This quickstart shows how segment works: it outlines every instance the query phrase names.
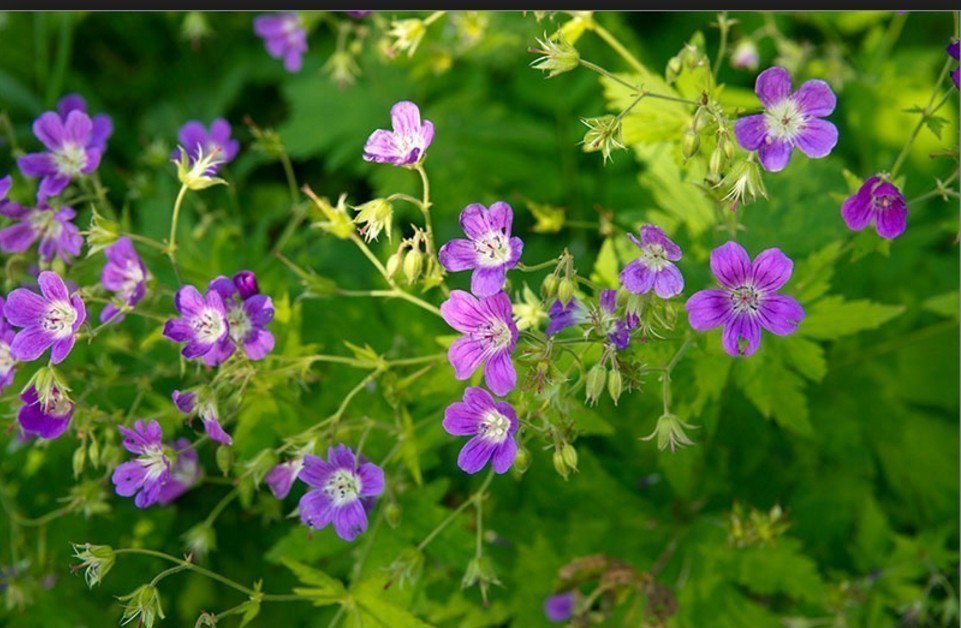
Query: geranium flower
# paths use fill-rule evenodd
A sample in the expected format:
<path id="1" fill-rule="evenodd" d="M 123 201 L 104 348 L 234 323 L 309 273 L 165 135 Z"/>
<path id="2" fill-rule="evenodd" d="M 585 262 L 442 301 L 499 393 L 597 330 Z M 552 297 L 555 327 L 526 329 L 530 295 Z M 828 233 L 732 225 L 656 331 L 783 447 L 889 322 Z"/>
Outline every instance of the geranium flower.
<path id="1" fill-rule="evenodd" d="M 842 205 L 841 214 L 849 229 L 860 231 L 873 222 L 878 235 L 888 239 L 895 238 L 904 232 L 906 228 L 907 205 L 904 196 L 894 184 L 877 176 L 872 176 L 865 181 L 857 193 L 846 199 Z"/>
<path id="2" fill-rule="evenodd" d="M 104 249 L 104 253 L 108 260 L 101 271 L 101 283 L 105 289 L 115 293 L 114 299 L 103 308 L 100 317 L 101 323 L 115 318 L 119 322 L 125 316 L 120 308 L 132 308 L 142 299 L 146 292 L 147 270 L 129 238 L 122 236 L 113 244 Z"/>
<path id="3" fill-rule="evenodd" d="M 674 262 L 681 260 L 682 250 L 665 235 L 662 229 L 654 225 L 643 225 L 640 230 L 641 240 L 629 233 L 628 237 L 641 251 L 640 257 L 632 261 L 621 271 L 619 278 L 625 289 L 636 294 L 645 294 L 653 288 L 655 293 L 661 298 L 668 299 L 682 292 L 684 287 L 683 277 Z"/>
<path id="4" fill-rule="evenodd" d="M 412 166 L 423 160 L 427 149 L 431 144 L 434 133 L 434 125 L 429 121 L 421 122 L 420 111 L 416 104 L 408 101 L 400 101 L 391 108 L 392 131 L 378 129 L 371 134 L 365 145 L 363 158 L 367 161 L 392 164 L 398 166 Z"/>
<path id="5" fill-rule="evenodd" d="M 33 129 L 35 136 L 46 146 L 47 152 L 27 154 L 17 159 L 18 166 L 24 176 L 41 179 L 38 191 L 38 200 L 41 204 L 49 197 L 57 195 L 65 189 L 74 178 L 91 173 L 98 167 L 102 154 L 102 149 L 94 145 L 93 124 L 88 114 L 78 110 L 72 110 L 65 118 L 61 118 L 60 114 L 50 111 L 43 114 L 34 122 Z"/>
<path id="6" fill-rule="evenodd" d="M 465 390 L 462 402 L 455 402 L 446 408 L 443 423 L 444 429 L 451 435 L 472 437 L 463 447 L 458 457 L 458 466 L 467 473 L 472 474 L 478 472 L 490 461 L 495 472 L 499 474 L 505 473 L 512 465 L 516 457 L 518 447 L 514 436 L 518 428 L 518 419 L 514 410 L 509 403 L 495 400 L 489 392 L 479 387 L 470 387 Z"/>
<path id="7" fill-rule="evenodd" d="M 440 308 L 442 317 L 452 327 L 465 335 L 453 342 L 448 351 L 448 358 L 455 370 L 455 377 L 461 380 L 469 378 L 480 365 L 484 363 L 484 374 L 487 385 L 495 394 L 504 396 L 516 387 L 517 374 L 510 357 L 516 346 L 518 331 L 512 316 L 512 307 L 508 295 L 503 292 L 479 299 L 464 291 L 454 290 Z"/>
<path id="8" fill-rule="evenodd" d="M 513 215 L 511 206 L 504 202 L 495 202 L 489 209 L 478 203 L 468 205 L 461 213 L 459 222 L 468 239 L 455 239 L 443 245 L 438 252 L 439 262 L 450 272 L 472 269 L 471 292 L 480 297 L 492 296 L 503 289 L 507 270 L 517 266 L 523 249 L 523 241 L 518 237 L 511 237 L 511 231 Z"/>
<path id="9" fill-rule="evenodd" d="M 51 347 L 50 361 L 55 364 L 65 359 L 74 346 L 76 332 L 86 318 L 84 303 L 78 294 L 71 295 L 60 276 L 51 271 L 42 271 L 38 278 L 41 295 L 25 288 L 18 288 L 10 293 L 3 307 L 4 316 L 12 325 L 23 328 L 15 335 L 10 346 L 12 356 L 18 361 L 33 361 Z"/>
<path id="10" fill-rule="evenodd" d="M 171 463 L 164 450 L 162 429 L 157 421 L 153 420 L 146 424 L 139 418 L 132 429 L 122 426 L 117 426 L 123 437 L 123 446 L 130 452 L 138 455 L 136 459 L 122 463 L 113 471 L 112 480 L 118 495 L 126 497 L 135 496 L 135 505 L 139 508 L 145 508 L 159 501 L 164 487 L 170 478 Z"/>

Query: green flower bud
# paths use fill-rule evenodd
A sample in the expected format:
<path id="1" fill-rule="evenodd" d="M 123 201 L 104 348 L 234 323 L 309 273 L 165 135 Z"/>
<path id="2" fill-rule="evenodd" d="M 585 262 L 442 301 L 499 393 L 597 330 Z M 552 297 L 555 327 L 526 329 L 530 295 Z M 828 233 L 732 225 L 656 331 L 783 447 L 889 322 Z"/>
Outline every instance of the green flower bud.
<path id="1" fill-rule="evenodd" d="M 392 39 L 391 49 L 394 53 L 406 51 L 408 57 L 412 57 L 426 33 L 427 26 L 423 20 L 415 18 L 399 20 L 392 20 L 388 34 Z"/>
<path id="2" fill-rule="evenodd" d="M 570 443 L 565 443 L 560 451 L 565 464 L 570 470 L 577 471 L 578 457 L 576 449 Z"/>
<path id="3" fill-rule="evenodd" d="M 720 173 L 723 168 L 725 162 L 723 151 L 719 149 L 715 149 L 712 153 L 709 162 L 709 172 L 714 177 L 719 177 Z"/>
<path id="4" fill-rule="evenodd" d="M 119 235 L 119 226 L 115 221 L 107 219 L 98 213 L 94 206 L 93 214 L 87 237 L 88 250 L 87 257 L 91 256 L 116 242 Z"/>
<path id="5" fill-rule="evenodd" d="M 531 458 L 529 450 L 525 447 L 520 447 L 515 458 L 513 468 L 522 474 L 529 468 Z"/>
<path id="6" fill-rule="evenodd" d="M 683 135 L 681 143 L 682 154 L 685 159 L 689 159 L 696 155 L 699 149 L 700 141 L 700 137 L 698 133 L 689 129 Z"/>
<path id="7" fill-rule="evenodd" d="M 386 230 L 389 241 L 391 237 L 391 226 L 393 214 L 393 205 L 385 199 L 375 199 L 354 208 L 358 213 L 354 219 L 354 223 L 364 224 L 360 231 L 368 242 L 377 238 L 382 231 Z"/>
<path id="8" fill-rule="evenodd" d="M 86 460 L 86 447 L 81 444 L 74 452 L 72 459 L 72 465 L 74 478 L 78 478 L 83 472 Z"/>
<path id="9" fill-rule="evenodd" d="M 546 276 L 543 281 L 541 287 L 541 293 L 544 298 L 551 298 L 557 293 L 559 281 L 557 275 L 552 273 Z"/>
<path id="10" fill-rule="evenodd" d="M 94 545 L 87 543 L 82 545 L 73 545 L 74 557 L 82 562 L 76 569 L 83 569 L 86 583 L 89 589 L 101 583 L 103 579 L 113 566 L 116 560 L 114 550 L 108 545 Z"/>
<path id="11" fill-rule="evenodd" d="M 572 280 L 566 277 L 559 281 L 557 292 L 557 295 L 561 302 L 565 304 L 569 303 L 573 297 L 574 293 L 574 285 Z"/>
<path id="12" fill-rule="evenodd" d="M 607 374 L 605 366 L 601 363 L 598 363 L 588 371 L 585 389 L 586 393 L 586 399 L 587 403 L 592 404 L 596 402 L 602 393 L 604 389 Z"/>
<path id="13" fill-rule="evenodd" d="M 418 249 L 411 249 L 406 255 L 403 262 L 403 270 L 409 284 L 414 283 L 419 277 L 423 269 L 423 255 Z"/>
<path id="14" fill-rule="evenodd" d="M 348 239 L 355 231 L 354 221 L 347 212 L 346 194 L 341 195 L 336 206 L 331 205 L 328 199 L 318 197 L 308 188 L 304 188 L 305 193 L 309 196 L 321 214 L 317 217 L 323 219 L 314 222 L 312 226 L 323 230 L 340 239 Z"/>
<path id="15" fill-rule="evenodd" d="M 229 474 L 233 461 L 233 448 L 226 446 L 221 446 L 217 448 L 215 456 L 217 465 L 225 477 Z"/>
<path id="16" fill-rule="evenodd" d="M 686 423 L 676 416 L 672 414 L 665 414 L 659 418 L 654 431 L 649 435 L 640 440 L 648 441 L 657 438 L 657 445 L 659 450 L 663 450 L 669 447 L 673 453 L 678 448 L 694 444 L 685 433 L 684 429 L 692 429 L 695 427 Z"/>
<path id="17" fill-rule="evenodd" d="M 674 83 L 682 70 L 682 60 L 676 56 L 670 59 L 667 65 L 665 74 L 666 80 L 670 83 Z"/>
<path id="18" fill-rule="evenodd" d="M 569 470 L 560 449 L 555 449 L 552 456 L 552 460 L 554 467 L 558 474 L 562 476 L 566 480 L 569 474 Z"/>
<path id="19" fill-rule="evenodd" d="M 623 390 L 623 382 L 621 373 L 618 368 L 613 368 L 609 373 L 607 379 L 607 390 L 616 406 Z"/>
<path id="20" fill-rule="evenodd" d="M 403 255 L 401 251 L 397 251 L 388 258 L 386 265 L 387 277 L 392 278 L 400 268 L 403 259 Z"/>
<path id="21" fill-rule="evenodd" d="M 693 117 L 691 128 L 698 133 L 702 132 L 708 125 L 710 117 L 707 111 L 703 107 L 699 107 Z"/>

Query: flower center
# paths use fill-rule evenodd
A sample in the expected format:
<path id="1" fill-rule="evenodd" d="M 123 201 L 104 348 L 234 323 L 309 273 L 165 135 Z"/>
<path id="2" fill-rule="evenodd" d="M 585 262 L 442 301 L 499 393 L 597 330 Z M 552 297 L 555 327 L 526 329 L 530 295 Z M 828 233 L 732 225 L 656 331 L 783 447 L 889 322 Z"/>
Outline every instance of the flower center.
<path id="1" fill-rule="evenodd" d="M 757 310 L 760 298 L 760 293 L 753 286 L 747 285 L 743 285 L 730 291 L 730 296 L 733 309 L 735 313 L 753 312 Z"/>
<path id="2" fill-rule="evenodd" d="M 491 350 L 499 350 L 509 346 L 512 339 L 512 333 L 507 323 L 499 319 L 493 319 L 488 322 L 487 326 L 479 329 L 478 334 L 483 341 L 488 344 Z"/>
<path id="3" fill-rule="evenodd" d="M 494 410 L 490 410 L 483 416 L 478 428 L 478 433 L 490 441 L 499 444 L 505 441 L 509 434 L 510 422 L 506 416 Z"/>
<path id="4" fill-rule="evenodd" d="M 0 341 L 0 374 L 5 375 L 9 373 L 14 367 L 16 363 L 12 356 L 10 347 L 6 342 Z"/>
<path id="5" fill-rule="evenodd" d="M 49 416 L 58 417 L 62 417 L 66 415 L 70 412 L 72 405 L 68 398 L 63 395 L 60 390 L 52 387 L 49 399 L 43 405 L 43 412 Z"/>
<path id="6" fill-rule="evenodd" d="M 646 267 L 656 272 L 661 270 L 668 264 L 667 254 L 662 245 L 656 243 L 643 246 L 641 249 L 641 260 Z"/>
<path id="7" fill-rule="evenodd" d="M 77 319 L 77 312 L 69 302 L 61 301 L 54 301 L 49 304 L 48 309 L 41 323 L 43 329 L 48 332 L 56 338 L 63 338 L 69 336 L 73 330 L 73 325 Z"/>
<path id="8" fill-rule="evenodd" d="M 362 483 L 360 478 L 355 472 L 345 469 L 337 469 L 329 478 L 323 489 L 325 493 L 335 507 L 350 503 L 357 499 L 360 491 Z"/>
<path id="9" fill-rule="evenodd" d="M 53 152 L 53 158 L 57 169 L 60 174 L 70 177 L 74 177 L 80 174 L 87 164 L 87 157 L 83 146 L 72 143 L 66 143 L 57 151 Z"/>
<path id="10" fill-rule="evenodd" d="M 36 233 L 40 234 L 43 238 L 54 239 L 60 236 L 64 225 L 55 219 L 54 211 L 39 209 L 29 213 L 28 222 Z"/>
<path id="11" fill-rule="evenodd" d="M 120 292 L 124 294 L 133 294 L 137 288 L 145 279 L 144 272 L 140 265 L 132 261 L 128 260 L 125 264 L 124 269 L 124 279 L 122 283 Z"/>
<path id="12" fill-rule="evenodd" d="M 196 337 L 201 342 L 207 344 L 212 344 L 221 338 L 224 334 L 226 322 L 221 314 L 214 310 L 210 309 L 205 309 L 200 315 L 194 318 L 192 322 Z"/>
<path id="13" fill-rule="evenodd" d="M 168 470 L 167 460 L 161 445 L 157 444 L 147 446 L 138 460 L 141 466 L 143 466 L 147 473 L 146 481 L 155 481 L 163 476 Z"/>
<path id="14" fill-rule="evenodd" d="M 490 232 L 486 237 L 474 241 L 474 247 L 477 254 L 479 264 L 484 267 L 498 267 L 506 264 L 510 256 L 510 248 L 508 245 L 508 240 L 502 233 L 496 232 Z"/>
<path id="15" fill-rule="evenodd" d="M 236 306 L 227 312 L 227 317 L 229 332 L 232 339 L 236 342 L 242 342 L 249 334 L 254 327 L 246 312 L 242 306 Z"/>
<path id="16" fill-rule="evenodd" d="M 770 136 L 782 140 L 793 141 L 805 126 L 806 118 L 800 111 L 794 100 L 788 97 L 768 109 L 764 115 L 767 130 Z"/>

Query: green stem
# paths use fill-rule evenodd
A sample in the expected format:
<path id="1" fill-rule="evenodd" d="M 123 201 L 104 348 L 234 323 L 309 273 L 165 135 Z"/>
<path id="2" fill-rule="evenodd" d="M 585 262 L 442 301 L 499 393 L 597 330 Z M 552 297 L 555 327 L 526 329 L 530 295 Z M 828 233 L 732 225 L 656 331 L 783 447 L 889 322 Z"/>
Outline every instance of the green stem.
<path id="1" fill-rule="evenodd" d="M 515 269 L 522 272 L 534 272 L 555 266 L 557 265 L 558 261 L 556 258 L 534 265 L 527 265 L 520 262 Z"/>
<path id="2" fill-rule="evenodd" d="M 953 60 L 949 57 L 943 66 L 938 79 L 936 82 L 930 98 L 911 134 L 899 154 L 891 169 L 890 174 L 891 178 L 894 178 L 905 160 L 912 145 L 926 122 L 953 94 L 952 90 L 948 90 L 937 105 L 932 108 L 932 105 L 937 97 L 938 91 L 941 85 L 948 73 Z"/>
<path id="3" fill-rule="evenodd" d="M 181 187 L 176 198 L 172 215 L 170 232 L 166 252 L 179 278 L 179 271 L 176 262 L 176 241 L 177 229 L 181 207 L 188 188 L 184 183 Z"/>
<path id="4" fill-rule="evenodd" d="M 239 496 L 239 488 L 234 488 L 223 497 L 217 504 L 204 521 L 205 526 L 209 527 L 213 524 L 229 503 Z"/>
<path id="5" fill-rule="evenodd" d="M 645 97 L 658 99 L 690 105 L 696 106 L 700 106 L 700 103 L 696 101 L 674 96 L 650 92 L 646 91 L 642 86 L 634 84 L 591 62 L 580 59 L 579 64 L 584 67 L 610 79 L 631 90 L 639 94 L 643 93 Z"/>
<path id="6" fill-rule="evenodd" d="M 453 511 L 418 544 L 417 550 L 422 551 L 445 529 L 452 523 L 454 519 L 468 507 L 481 499 L 489 486 L 494 476 L 492 468 L 488 473 L 483 483 L 473 494 Z"/>
<path id="7" fill-rule="evenodd" d="M 405 300 L 417 306 L 438 316 L 442 316 L 439 308 L 415 296 L 410 294 L 399 288 L 394 288 L 390 290 L 375 290 L 363 291 L 343 290 L 339 289 L 336 293 L 342 296 L 355 297 L 397 298 Z"/>
<path id="8" fill-rule="evenodd" d="M 633 69 L 642 75 L 646 73 L 646 69 L 632 53 L 612 34 L 606 29 L 595 21 L 592 20 L 591 27 L 598 36 L 602 39 L 630 65 Z"/>
<path id="9" fill-rule="evenodd" d="M 434 245 L 434 240 L 430 209 L 431 205 L 430 200 L 430 183 L 422 163 L 418 163 L 414 169 L 419 173 L 422 184 L 422 200 L 419 205 L 424 218 L 427 238 L 427 249 L 428 257 L 435 258 Z"/>
<path id="10" fill-rule="evenodd" d="M 720 32 L 720 39 L 719 48 L 712 71 L 712 75 L 715 81 L 716 82 L 721 63 L 726 53 L 729 30 L 729 25 L 727 20 L 726 13 L 722 12 L 718 17 L 718 25 Z"/>

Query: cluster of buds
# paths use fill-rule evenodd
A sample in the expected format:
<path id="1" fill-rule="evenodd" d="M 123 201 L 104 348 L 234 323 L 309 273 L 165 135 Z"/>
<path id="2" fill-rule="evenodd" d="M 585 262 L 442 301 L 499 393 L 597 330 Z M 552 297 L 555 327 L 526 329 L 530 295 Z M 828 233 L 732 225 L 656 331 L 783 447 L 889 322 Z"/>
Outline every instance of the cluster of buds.
<path id="1" fill-rule="evenodd" d="M 668 83 L 674 83 L 686 66 L 689 70 L 693 70 L 703 65 L 708 64 L 708 58 L 697 47 L 691 44 L 685 44 L 684 48 L 676 55 L 669 60 L 666 67 L 665 76 Z"/>
<path id="2" fill-rule="evenodd" d="M 557 75 L 576 69 L 580 62 L 580 56 L 577 50 L 567 39 L 562 31 L 557 31 L 552 37 L 545 36 L 536 40 L 540 48 L 530 48 L 530 52 L 542 55 L 532 62 L 531 66 L 535 69 L 544 71 L 548 73 L 547 78 L 552 78 Z"/>
<path id="3" fill-rule="evenodd" d="M 578 472 L 578 456 L 577 451 L 572 444 L 559 436 L 555 442 L 554 451 L 552 457 L 553 464 L 557 473 L 567 480 L 571 472 Z"/>
<path id="4" fill-rule="evenodd" d="M 776 504 L 767 512 L 761 511 L 752 506 L 747 514 L 744 508 L 739 502 L 735 502 L 727 518 L 728 538 L 728 543 L 739 548 L 748 547 L 766 546 L 776 543 L 777 539 L 786 532 L 790 526 L 785 513 L 780 506 Z"/>
<path id="5" fill-rule="evenodd" d="M 574 257 L 565 249 L 561 255 L 558 263 L 553 272 L 545 277 L 541 286 L 541 293 L 544 298 L 549 300 L 555 297 L 565 305 L 569 303 L 574 297 L 577 278 L 577 272 L 573 265 Z"/>
<path id="6" fill-rule="evenodd" d="M 401 270 L 408 285 L 412 285 L 424 275 L 425 265 L 430 265 L 430 260 L 422 249 L 426 246 L 426 234 L 420 229 L 415 227 L 413 236 L 403 240 L 398 248 L 388 259 L 386 263 L 387 278 L 392 278 Z M 424 259 L 428 260 L 426 264 Z"/>
<path id="7" fill-rule="evenodd" d="M 588 153 L 601 151 L 605 165 L 611 157 L 611 153 L 615 150 L 625 149 L 622 139 L 622 127 L 621 123 L 622 115 L 607 115 L 593 118 L 581 118 L 581 121 L 589 128 L 582 141 L 583 151 Z"/>

